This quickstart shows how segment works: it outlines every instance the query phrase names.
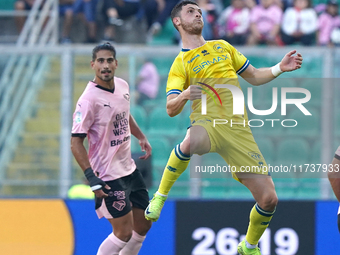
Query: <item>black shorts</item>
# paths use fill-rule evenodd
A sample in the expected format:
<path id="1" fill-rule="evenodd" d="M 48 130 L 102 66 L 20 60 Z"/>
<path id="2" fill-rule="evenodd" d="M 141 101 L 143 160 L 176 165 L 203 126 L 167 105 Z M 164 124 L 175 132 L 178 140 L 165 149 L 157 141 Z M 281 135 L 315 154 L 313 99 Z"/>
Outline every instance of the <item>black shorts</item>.
<path id="1" fill-rule="evenodd" d="M 149 198 L 147 189 L 140 171 L 137 168 L 133 173 L 127 176 L 111 181 L 106 181 L 106 184 L 110 186 L 112 190 L 103 189 L 103 191 L 109 195 L 104 200 L 100 198 L 95 197 L 95 207 L 97 214 L 99 218 L 105 217 L 106 218 L 118 218 L 123 216 L 130 212 L 132 208 L 132 206 L 144 210 L 146 209 L 149 203 Z"/>

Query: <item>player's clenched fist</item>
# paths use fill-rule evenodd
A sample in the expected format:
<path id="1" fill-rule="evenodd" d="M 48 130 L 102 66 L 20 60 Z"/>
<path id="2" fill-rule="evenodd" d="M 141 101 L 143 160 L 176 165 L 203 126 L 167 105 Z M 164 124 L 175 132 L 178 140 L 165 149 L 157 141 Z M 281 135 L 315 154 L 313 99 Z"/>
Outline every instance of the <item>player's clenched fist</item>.
<path id="1" fill-rule="evenodd" d="M 95 176 L 93 171 L 92 168 L 87 168 L 84 172 L 85 175 L 88 181 L 92 191 L 94 192 L 96 196 L 100 198 L 104 198 L 108 196 L 105 192 L 103 192 L 102 188 L 111 189 L 106 183 L 96 176 Z"/>
<path id="2" fill-rule="evenodd" d="M 198 99 L 201 99 L 201 91 L 202 91 L 200 86 L 196 85 L 190 85 L 187 89 L 183 91 L 184 95 L 184 98 L 188 100 L 192 100 L 191 101 Z"/>

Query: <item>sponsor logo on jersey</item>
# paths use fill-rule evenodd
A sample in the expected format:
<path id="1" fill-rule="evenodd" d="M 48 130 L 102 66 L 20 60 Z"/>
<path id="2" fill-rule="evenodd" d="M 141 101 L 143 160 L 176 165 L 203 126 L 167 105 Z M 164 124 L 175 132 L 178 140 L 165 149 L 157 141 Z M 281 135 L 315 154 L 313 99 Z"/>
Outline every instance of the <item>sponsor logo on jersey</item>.
<path id="1" fill-rule="evenodd" d="M 130 136 L 127 136 L 122 139 L 117 139 L 113 140 L 110 142 L 110 146 L 112 147 L 120 145 L 124 142 L 129 140 L 130 138 Z"/>
<path id="2" fill-rule="evenodd" d="M 215 44 L 213 47 L 214 50 L 219 53 L 222 53 L 227 51 L 227 49 L 220 44 Z"/>
<path id="3" fill-rule="evenodd" d="M 194 59 L 198 58 L 200 55 L 198 53 L 197 55 L 192 58 L 192 59 L 187 62 L 188 64 L 192 63 Z"/>
<path id="4" fill-rule="evenodd" d="M 200 64 L 195 66 L 193 69 L 193 70 L 196 74 L 207 67 L 208 67 L 213 64 L 217 63 L 221 61 L 224 61 L 230 58 L 228 56 L 226 53 L 225 55 L 221 55 L 212 59 L 205 61 L 201 62 Z"/>

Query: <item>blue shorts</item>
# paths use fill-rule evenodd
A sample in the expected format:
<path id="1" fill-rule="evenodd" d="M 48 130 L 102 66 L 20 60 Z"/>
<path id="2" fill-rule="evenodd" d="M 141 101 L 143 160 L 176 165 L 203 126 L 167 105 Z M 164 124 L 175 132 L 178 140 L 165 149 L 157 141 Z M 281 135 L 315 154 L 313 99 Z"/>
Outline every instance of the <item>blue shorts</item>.
<path id="1" fill-rule="evenodd" d="M 59 12 L 60 16 L 64 16 L 66 12 L 71 11 L 73 12 L 74 6 L 73 8 L 73 4 L 66 4 L 64 5 L 59 5 Z"/>
<path id="2" fill-rule="evenodd" d="M 96 15 L 98 0 L 92 0 L 85 2 L 82 0 L 76 0 L 73 6 L 75 14 L 76 13 L 84 13 L 85 17 L 88 22 L 95 22 L 96 20 Z"/>

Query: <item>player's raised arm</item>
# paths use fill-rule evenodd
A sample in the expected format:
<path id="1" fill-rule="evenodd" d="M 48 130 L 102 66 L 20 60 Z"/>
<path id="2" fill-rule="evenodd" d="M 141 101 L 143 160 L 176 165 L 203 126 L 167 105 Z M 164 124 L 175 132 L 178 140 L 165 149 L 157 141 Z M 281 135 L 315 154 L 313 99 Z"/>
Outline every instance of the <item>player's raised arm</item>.
<path id="1" fill-rule="evenodd" d="M 143 152 L 146 152 L 145 155 L 141 156 L 140 159 L 146 159 L 150 157 L 152 148 L 146 137 L 143 133 L 139 127 L 137 123 L 131 114 L 130 113 L 129 120 L 129 124 L 131 132 L 131 134 L 135 136 L 139 141 L 139 143 Z"/>
<path id="2" fill-rule="evenodd" d="M 167 112 L 170 117 L 173 117 L 179 114 L 182 110 L 187 101 L 190 100 L 192 101 L 197 99 L 201 99 L 201 91 L 200 86 L 196 85 L 191 85 L 185 90 L 179 94 L 170 94 L 167 98 L 167 103 L 166 108 L 167 106 Z"/>
<path id="3" fill-rule="evenodd" d="M 276 65 L 272 67 L 266 68 L 258 68 L 258 69 L 251 65 L 249 65 L 247 69 L 241 73 L 241 77 L 251 84 L 256 86 L 264 84 L 269 82 L 274 79 L 282 73 L 287 72 L 293 71 L 301 68 L 302 63 L 303 59 L 300 53 L 295 54 L 297 50 L 294 50 L 287 53 L 281 61 Z"/>

